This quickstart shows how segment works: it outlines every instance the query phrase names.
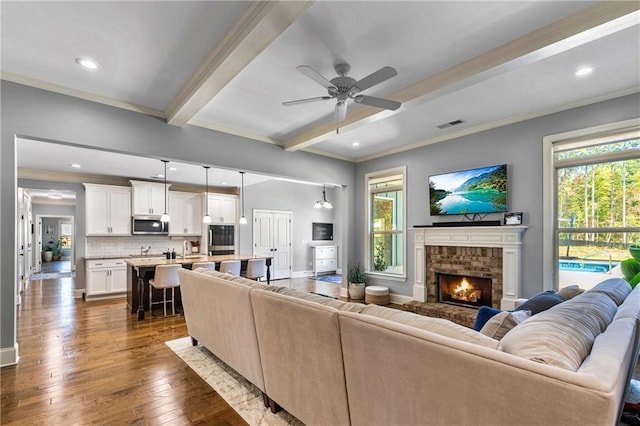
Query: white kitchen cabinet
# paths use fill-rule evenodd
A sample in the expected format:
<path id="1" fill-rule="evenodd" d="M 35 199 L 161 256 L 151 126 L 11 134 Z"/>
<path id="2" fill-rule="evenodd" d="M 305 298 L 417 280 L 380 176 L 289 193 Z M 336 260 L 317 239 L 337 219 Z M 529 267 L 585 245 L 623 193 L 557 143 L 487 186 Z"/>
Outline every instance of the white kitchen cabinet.
<path id="1" fill-rule="evenodd" d="M 208 199 L 208 213 L 212 220 L 212 223 L 223 223 L 234 224 L 237 220 L 237 204 L 238 196 L 219 194 L 209 194 Z"/>
<path id="2" fill-rule="evenodd" d="M 161 216 L 165 211 L 165 187 L 163 183 L 148 182 L 131 180 L 132 190 L 132 215 L 146 215 Z"/>
<path id="3" fill-rule="evenodd" d="M 202 233 L 202 198 L 201 194 L 189 193 L 183 192 L 169 191 L 169 214 L 171 219 L 169 229 L 169 236 L 200 236 Z"/>
<path id="4" fill-rule="evenodd" d="M 125 293 L 127 289 L 127 281 L 126 262 L 122 259 L 107 259 L 103 260 L 86 260 L 86 298 L 97 297 L 119 296 Z"/>
<path id="5" fill-rule="evenodd" d="M 86 229 L 86 236 L 112 236 L 131 235 L 131 189 L 127 187 L 92 184 L 85 184 L 86 191 L 85 195 Z"/>
<path id="6" fill-rule="evenodd" d="M 317 273 L 332 272 L 337 271 L 338 246 L 334 245 L 327 245 L 323 246 L 312 246 L 312 266 L 314 274 L 317 278 Z"/>

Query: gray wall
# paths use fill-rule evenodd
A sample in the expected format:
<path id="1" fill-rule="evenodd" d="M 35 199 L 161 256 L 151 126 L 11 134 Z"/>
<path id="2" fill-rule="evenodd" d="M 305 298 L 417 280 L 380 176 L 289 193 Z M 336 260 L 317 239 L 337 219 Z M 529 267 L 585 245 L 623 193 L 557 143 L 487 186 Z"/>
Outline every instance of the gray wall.
<path id="1" fill-rule="evenodd" d="M 310 258 L 310 246 L 312 242 L 312 222 L 319 222 L 334 223 L 334 243 L 340 245 L 339 231 L 335 213 L 341 208 L 333 188 L 326 188 L 326 197 L 333 204 L 334 209 L 317 209 L 313 207 L 316 201 L 322 198 L 322 187 L 272 180 L 245 187 L 245 214 L 249 224 L 240 227 L 241 233 L 240 240 L 242 253 L 251 253 L 252 247 L 252 231 L 253 209 L 292 211 L 292 273 L 312 270 L 309 264 Z M 314 242 L 320 244 L 326 242 Z"/>
<path id="2" fill-rule="evenodd" d="M 351 163 L 303 152 L 287 152 L 278 146 L 193 126 L 177 127 L 168 124 L 161 119 L 1 80 L 1 118 L 0 171 L 2 194 L 0 202 L 0 251 L 14 254 L 0 257 L 0 350 L 11 351 L 16 340 L 15 324 L 16 246 L 16 206 L 15 135 L 73 144 L 85 147 L 105 148 L 114 151 L 165 159 L 251 171 L 303 180 L 343 185 L 349 195 L 342 198 L 349 200 L 355 199 L 355 166 Z M 348 220 L 343 230 L 348 236 L 353 226 L 353 215 L 345 215 Z M 347 251 L 343 256 L 353 255 Z M 348 202 L 345 208 L 352 209 Z"/>
<path id="3" fill-rule="evenodd" d="M 524 211 L 523 224 L 529 227 L 524 235 L 523 268 L 523 295 L 528 297 L 542 290 L 542 223 L 543 219 L 542 180 L 542 140 L 544 136 L 640 117 L 640 95 L 635 94 L 620 98 L 506 126 L 446 142 L 427 146 L 413 150 L 358 164 L 357 171 L 356 228 L 356 241 L 364 241 L 365 224 L 363 211 L 364 197 L 365 174 L 371 172 L 403 165 L 407 165 L 407 226 L 430 224 L 434 221 L 459 221 L 461 216 L 435 217 L 429 216 L 428 175 L 504 163 L 508 164 L 508 201 L 510 211 Z M 380 284 L 389 286 L 396 293 L 411 296 L 413 291 L 413 235 L 409 231 L 407 246 L 407 282 L 384 280 L 368 280 L 368 284 Z M 357 257 L 363 260 L 365 255 L 363 247 L 358 247 Z M 488 216 L 485 220 L 501 218 L 500 214 L 496 217 Z"/>

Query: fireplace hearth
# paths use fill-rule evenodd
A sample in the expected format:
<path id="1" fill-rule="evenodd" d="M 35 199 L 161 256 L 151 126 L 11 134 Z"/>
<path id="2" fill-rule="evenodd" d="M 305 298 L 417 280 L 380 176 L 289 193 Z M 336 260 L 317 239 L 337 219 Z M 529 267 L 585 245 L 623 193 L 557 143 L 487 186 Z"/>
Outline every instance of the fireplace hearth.
<path id="1" fill-rule="evenodd" d="M 492 279 L 465 275 L 461 275 L 437 273 L 437 288 L 438 302 L 461 306 L 477 308 L 484 305 L 488 306 L 492 306 Z"/>

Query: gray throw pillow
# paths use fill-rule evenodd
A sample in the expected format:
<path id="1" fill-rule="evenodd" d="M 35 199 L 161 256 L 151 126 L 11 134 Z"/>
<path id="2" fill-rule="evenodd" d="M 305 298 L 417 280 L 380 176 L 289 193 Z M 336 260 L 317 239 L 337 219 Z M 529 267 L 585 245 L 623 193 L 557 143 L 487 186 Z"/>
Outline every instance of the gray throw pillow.
<path id="1" fill-rule="evenodd" d="M 556 294 L 565 301 L 570 299 L 584 292 L 585 290 L 580 288 L 578 285 L 569 285 L 559 290 Z"/>
<path id="2" fill-rule="evenodd" d="M 542 312 L 558 304 L 563 302 L 564 300 L 553 291 L 546 291 L 537 294 L 519 306 L 516 310 L 530 310 L 532 315 Z"/>

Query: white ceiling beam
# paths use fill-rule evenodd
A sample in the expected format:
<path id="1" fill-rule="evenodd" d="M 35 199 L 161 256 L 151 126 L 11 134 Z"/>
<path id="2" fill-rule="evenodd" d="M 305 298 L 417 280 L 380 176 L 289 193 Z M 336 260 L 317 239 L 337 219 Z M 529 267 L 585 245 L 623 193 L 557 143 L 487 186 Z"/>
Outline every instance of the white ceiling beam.
<path id="1" fill-rule="evenodd" d="M 299 15 L 311 5 L 314 1 L 256 1 L 250 3 L 245 11 L 225 37 L 212 51 L 172 101 L 166 111 L 167 123 L 183 127 L 240 72 L 247 65 L 296 20 Z"/>
<path id="2" fill-rule="evenodd" d="M 637 16 L 624 17 L 640 10 L 640 2 L 600 2 L 573 15 L 566 17 L 494 49 L 479 55 L 459 64 L 430 76 L 385 97 L 402 103 L 402 107 L 394 112 L 366 106 L 353 111 L 340 125 L 340 132 L 343 133 L 400 112 L 420 103 L 488 79 L 526 64 L 541 60 L 610 34 L 637 23 Z M 294 151 L 307 148 L 330 137 L 336 130 L 336 123 L 332 119 L 329 122 L 299 134 L 284 142 L 284 149 Z M 625 22 L 611 22 L 616 20 Z"/>

